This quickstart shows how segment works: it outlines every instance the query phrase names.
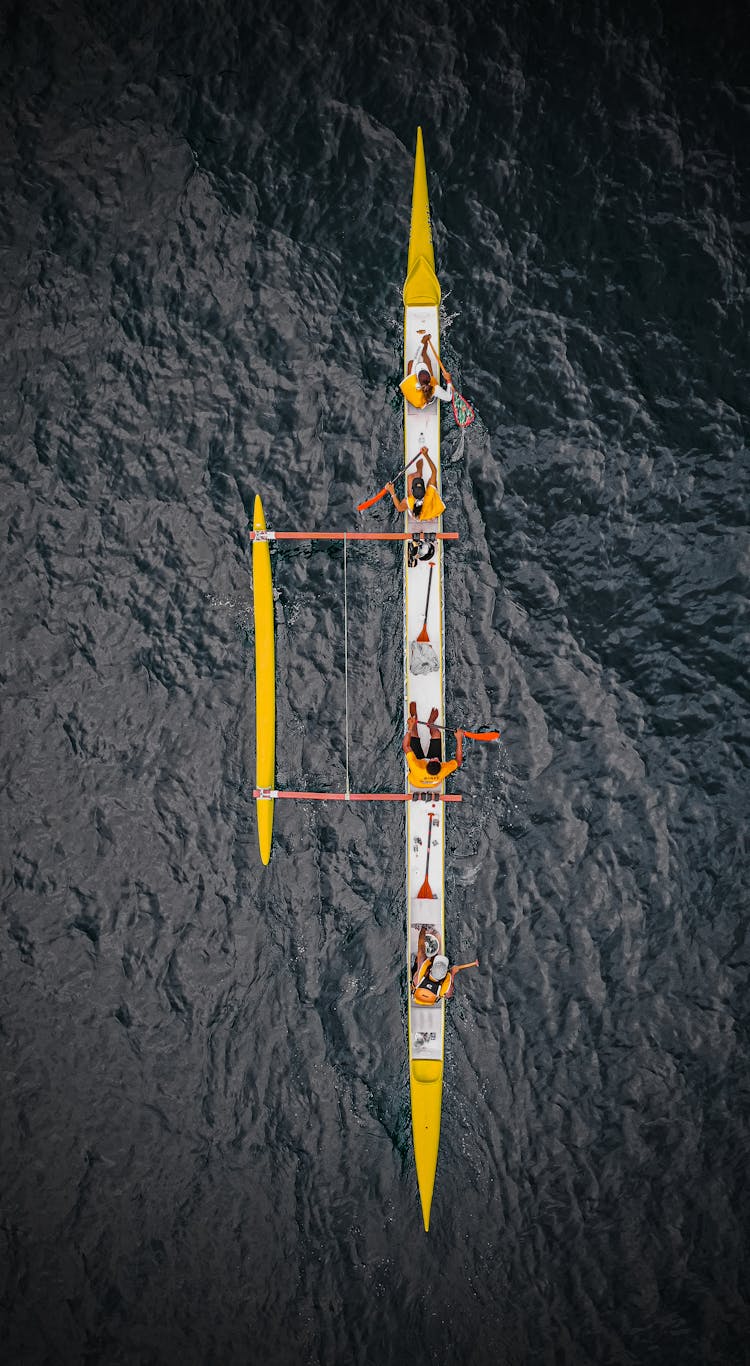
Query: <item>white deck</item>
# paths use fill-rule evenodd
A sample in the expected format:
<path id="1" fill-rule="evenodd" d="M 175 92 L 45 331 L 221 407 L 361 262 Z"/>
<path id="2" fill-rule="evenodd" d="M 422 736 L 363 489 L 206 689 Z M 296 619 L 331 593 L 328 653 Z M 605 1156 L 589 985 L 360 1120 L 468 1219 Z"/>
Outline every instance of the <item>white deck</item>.
<path id="1" fill-rule="evenodd" d="M 408 720 L 410 702 L 416 702 L 418 718 L 425 723 L 433 706 L 438 709 L 437 724 L 444 724 L 443 542 L 435 542 L 435 555 L 429 560 L 408 568 L 408 542 L 404 550 L 404 632 L 405 666 L 404 731 Z M 428 924 L 439 937 L 443 952 L 445 942 L 444 909 L 444 822 L 449 807 L 433 798 L 433 793 L 444 791 L 443 787 L 422 793 L 418 801 L 407 804 L 406 840 L 407 900 L 409 921 L 407 964 L 410 980 L 420 926 Z M 409 1059 L 442 1059 L 444 1050 L 444 1001 L 432 1006 L 418 1006 L 409 998 Z M 407 464 L 425 444 L 438 470 L 438 488 L 440 492 L 440 404 L 437 400 L 420 410 L 405 402 L 405 455 Z M 439 352 L 438 311 L 436 307 L 409 307 L 405 316 L 405 365 L 415 354 L 420 341 L 417 328 L 426 329 Z M 411 648 L 424 624 L 429 584 L 429 599 L 426 623 L 430 643 L 435 651 L 436 667 L 430 672 L 414 673 L 411 668 Z M 418 898 L 418 892 L 424 883 L 430 834 L 429 885 L 433 898 Z M 418 524 L 405 517 L 407 531 L 415 525 L 428 532 L 442 530 L 442 520 Z M 443 735 L 443 758 L 453 758 L 453 738 Z M 425 754 L 430 740 L 426 725 L 419 728 Z M 434 356 L 431 363 L 442 385 Z M 430 472 L 425 463 L 425 483 Z"/>

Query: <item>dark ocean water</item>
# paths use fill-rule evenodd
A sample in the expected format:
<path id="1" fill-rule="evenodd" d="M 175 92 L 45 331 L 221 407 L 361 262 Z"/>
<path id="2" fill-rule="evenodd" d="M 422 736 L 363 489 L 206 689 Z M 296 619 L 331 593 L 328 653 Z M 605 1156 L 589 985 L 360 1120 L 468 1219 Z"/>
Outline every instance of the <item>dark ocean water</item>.
<path id="1" fill-rule="evenodd" d="M 649 4 L 371 5 L 6 4 L 0 30 L 2 567 L 1 1352 L 7 1362 L 208 1366 L 452 1362 L 476 1366 L 727 1366 L 748 1362 L 749 961 L 746 820 L 748 781 L 748 286 L 750 95 L 742 7 Z M 448 936 L 455 958 L 481 957 L 449 1008 L 442 1142 L 430 1236 L 422 1232 L 411 1146 L 405 1038 L 403 812 L 283 806 L 267 871 L 258 862 L 254 816 L 253 628 L 247 522 L 256 490 L 276 527 L 352 527 L 354 506 L 398 466 L 402 437 L 397 396 L 413 148 L 417 123 L 424 126 L 447 363 L 479 412 L 462 452 L 444 420 L 447 523 L 462 534 L 447 561 L 447 708 L 457 723 L 501 725 L 501 748 L 474 747 L 459 777 L 465 804 L 448 814 Z M 344 773 L 341 549 L 275 550 L 281 786 L 340 786 Z M 401 785 L 401 572 L 388 545 L 349 550 L 352 787 Z M 393 526 L 382 502 L 368 525 Z"/>

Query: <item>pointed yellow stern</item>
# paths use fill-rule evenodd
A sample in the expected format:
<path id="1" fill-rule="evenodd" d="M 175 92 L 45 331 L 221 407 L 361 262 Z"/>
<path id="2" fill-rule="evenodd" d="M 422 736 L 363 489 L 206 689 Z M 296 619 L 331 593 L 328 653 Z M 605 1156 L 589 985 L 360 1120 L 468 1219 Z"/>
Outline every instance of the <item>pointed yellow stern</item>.
<path id="1" fill-rule="evenodd" d="M 441 290 L 435 271 L 435 263 L 431 229 L 426 167 L 422 131 L 419 126 L 417 134 L 412 199 L 411 222 L 406 281 L 403 288 L 403 299 L 406 307 L 429 305 L 438 306 L 441 298 Z"/>
<path id="2" fill-rule="evenodd" d="M 443 1082 L 443 1062 L 438 1060 L 413 1060 L 410 1069 L 412 1121 L 415 1162 L 425 1231 L 429 1231 L 430 1213 L 436 1174 L 439 1144 Z"/>

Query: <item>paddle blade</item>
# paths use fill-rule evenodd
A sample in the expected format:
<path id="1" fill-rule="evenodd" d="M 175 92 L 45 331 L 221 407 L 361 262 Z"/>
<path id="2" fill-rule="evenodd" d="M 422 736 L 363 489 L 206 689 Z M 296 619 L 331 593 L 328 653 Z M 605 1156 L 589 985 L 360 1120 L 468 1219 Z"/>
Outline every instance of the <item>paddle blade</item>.
<path id="1" fill-rule="evenodd" d="M 383 488 L 375 495 L 369 499 L 357 505 L 357 511 L 361 512 L 373 506 L 384 497 L 387 492 L 387 488 Z"/>
<path id="2" fill-rule="evenodd" d="M 416 638 L 417 642 L 422 643 L 429 643 L 429 636 L 425 621 L 425 623 Z"/>
<path id="3" fill-rule="evenodd" d="M 417 894 L 417 899 L 435 899 L 427 877 L 425 879 Z"/>
<path id="4" fill-rule="evenodd" d="M 458 426 L 462 428 L 468 427 L 475 419 L 475 413 L 473 408 L 463 396 L 454 391 L 452 402 L 453 411 L 455 420 Z"/>
<path id="5" fill-rule="evenodd" d="M 465 737 L 480 741 L 490 742 L 499 740 L 500 736 L 500 731 L 492 731 L 474 732 L 464 729 L 463 733 Z"/>

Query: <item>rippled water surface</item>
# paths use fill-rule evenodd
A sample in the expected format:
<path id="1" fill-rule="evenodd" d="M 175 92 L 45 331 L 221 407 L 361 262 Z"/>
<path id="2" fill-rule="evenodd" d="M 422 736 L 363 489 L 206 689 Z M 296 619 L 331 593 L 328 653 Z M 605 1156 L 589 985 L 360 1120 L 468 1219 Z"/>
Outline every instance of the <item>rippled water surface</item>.
<path id="1" fill-rule="evenodd" d="M 9 1363 L 311 1363 L 721 1366 L 748 1361 L 748 908 L 745 822 L 748 784 L 748 161 L 750 100 L 740 7 L 581 4 L 388 6 L 99 4 L 34 0 L 5 7 L 0 45 L 1 212 L 2 654 L 2 1351 Z M 447 707 L 456 724 L 501 726 L 502 746 L 471 748 L 447 822 L 449 945 L 455 958 L 481 957 L 449 1008 L 442 1140 L 430 1235 L 421 1226 L 411 1144 L 405 1037 L 403 811 L 282 805 L 269 869 L 258 863 L 254 811 L 253 632 L 248 520 L 256 490 L 277 528 L 352 527 L 355 506 L 399 466 L 402 437 L 397 391 L 413 148 L 417 123 L 424 126 L 447 363 L 479 414 L 462 447 L 444 414 L 446 523 L 462 536 L 446 557 Z M 276 548 L 280 786 L 339 787 L 345 779 L 341 548 Z M 401 785 L 401 568 L 388 544 L 351 547 L 348 565 L 352 787 Z M 380 502 L 367 525 L 392 530 L 394 514 Z"/>

